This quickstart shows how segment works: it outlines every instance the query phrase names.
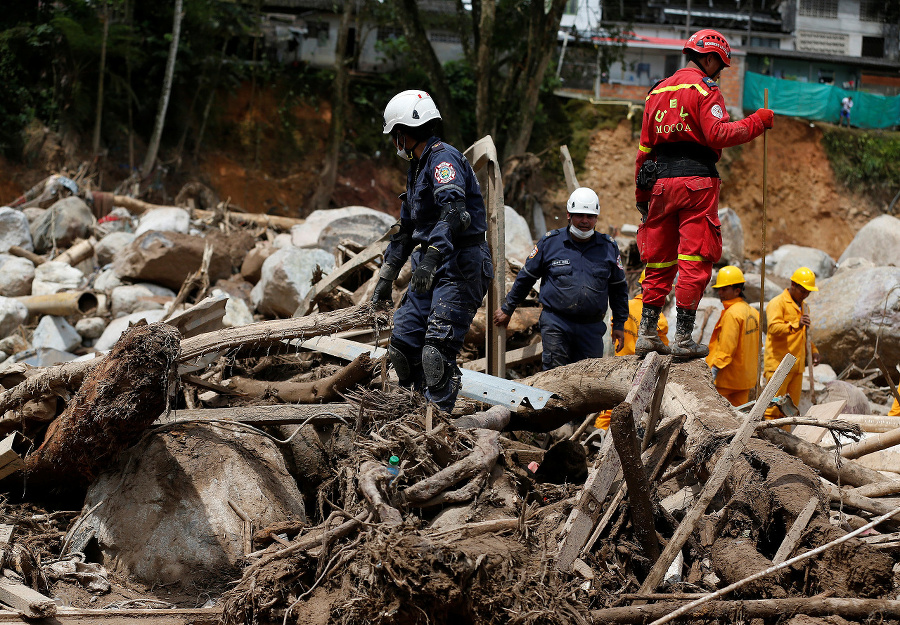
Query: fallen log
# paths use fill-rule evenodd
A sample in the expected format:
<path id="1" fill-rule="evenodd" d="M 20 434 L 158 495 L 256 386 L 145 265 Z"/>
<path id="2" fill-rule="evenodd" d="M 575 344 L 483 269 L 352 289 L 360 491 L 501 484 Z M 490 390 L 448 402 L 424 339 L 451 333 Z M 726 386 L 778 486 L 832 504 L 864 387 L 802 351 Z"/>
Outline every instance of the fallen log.
<path id="1" fill-rule="evenodd" d="M 305 223 L 304 219 L 284 217 L 263 214 L 236 212 L 229 212 L 230 221 L 246 224 L 260 225 L 283 230 L 290 230 L 293 226 Z M 159 208 L 172 208 L 164 206 L 152 204 L 138 199 L 120 195 L 112 195 L 113 206 L 123 207 L 135 214 L 139 214 Z M 208 219 L 216 217 L 216 212 L 193 208 L 192 213 L 195 218 Z"/>
<path id="2" fill-rule="evenodd" d="M 515 310 L 506 329 L 508 335 L 518 332 L 528 331 L 538 324 L 542 307 L 520 307 Z M 466 343 L 485 343 L 487 332 L 487 323 L 492 322 L 491 318 L 492 312 L 489 316 L 484 308 L 480 308 L 476 314 L 465 337 Z"/>
<path id="3" fill-rule="evenodd" d="M 363 304 L 325 313 L 319 313 L 303 317 L 269 321 L 224 329 L 183 340 L 179 362 L 186 362 L 207 354 L 226 351 L 233 348 L 248 344 L 260 346 L 293 339 L 307 339 L 359 327 L 376 325 L 380 327 L 387 327 L 392 317 L 392 311 L 378 308 L 371 304 Z"/>
<path id="4" fill-rule="evenodd" d="M 195 421 L 234 421 L 258 427 L 269 426 L 294 425 L 308 423 L 320 425 L 352 422 L 357 416 L 359 410 L 354 410 L 349 403 L 332 403 L 316 405 L 280 405 L 246 406 L 171 411 L 159 417 L 153 424 L 154 426 Z"/>
<path id="5" fill-rule="evenodd" d="M 178 331 L 162 322 L 130 328 L 116 344 L 112 351 L 88 374 L 76 395 L 63 413 L 50 426 L 41 446 L 25 458 L 26 483 L 29 487 L 60 486 L 84 486 L 114 461 L 119 452 L 136 442 L 151 423 L 165 410 L 174 391 L 177 380 L 176 362 L 180 344 Z"/>
<path id="6" fill-rule="evenodd" d="M 850 619 L 864 619 L 871 615 L 893 618 L 900 618 L 900 601 L 879 599 L 800 597 L 776 599 L 720 601 L 712 601 L 684 612 L 678 618 L 683 621 L 724 620 L 737 623 L 739 617 L 745 619 L 779 619 L 787 615 L 802 614 L 809 616 L 830 616 L 835 615 Z M 593 610 L 590 615 L 595 623 L 645 623 L 652 619 L 659 619 L 681 607 L 684 602 L 670 602 Z"/>
<path id="7" fill-rule="evenodd" d="M 864 440 L 841 447 L 840 455 L 844 458 L 854 459 L 879 451 L 886 449 L 900 443 L 900 426 L 888 432 L 879 434 L 869 437 Z"/>
<path id="8" fill-rule="evenodd" d="M 895 479 L 887 481 L 869 484 L 855 488 L 848 492 L 867 497 L 881 497 L 900 493 L 900 480 Z"/>
<path id="9" fill-rule="evenodd" d="M 0 393 L 0 414 L 16 409 L 34 398 L 57 393 L 61 394 L 79 387 L 87 374 L 101 362 L 102 358 L 96 358 L 91 360 L 66 363 L 62 365 L 45 369 L 40 373 L 31 377 L 11 388 Z"/>
<path id="10" fill-rule="evenodd" d="M 275 382 L 263 381 L 237 376 L 231 378 L 229 388 L 253 397 L 276 397 L 286 403 L 300 403 L 305 404 L 329 402 L 339 400 L 344 391 L 371 379 L 378 360 L 372 360 L 368 353 L 363 353 L 332 375 L 312 382 L 299 383 L 295 382 Z"/>

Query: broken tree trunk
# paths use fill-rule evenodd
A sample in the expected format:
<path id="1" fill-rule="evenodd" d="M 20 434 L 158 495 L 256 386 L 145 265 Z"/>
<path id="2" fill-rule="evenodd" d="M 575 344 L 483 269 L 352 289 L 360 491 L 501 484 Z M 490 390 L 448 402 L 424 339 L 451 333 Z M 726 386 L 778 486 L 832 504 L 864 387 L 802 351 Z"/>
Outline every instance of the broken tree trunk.
<path id="1" fill-rule="evenodd" d="M 306 339 L 359 327 L 376 325 L 380 327 L 386 327 L 392 318 L 392 311 L 378 308 L 371 304 L 363 304 L 326 313 L 320 313 L 303 317 L 262 322 L 243 326 L 228 328 L 187 339 L 182 342 L 180 362 L 186 362 L 203 355 L 224 351 L 247 344 L 260 345 L 271 344 L 293 339 Z"/>
<path id="2" fill-rule="evenodd" d="M 299 383 L 295 382 L 270 382 L 241 377 L 233 377 L 230 381 L 230 388 L 249 395 L 259 397 L 276 397 L 286 403 L 320 403 L 340 400 L 342 392 L 371 379 L 377 361 L 372 359 L 368 353 L 364 353 L 332 375 L 312 382 Z"/>
<path id="3" fill-rule="evenodd" d="M 814 471 L 797 458 L 758 438 L 750 438 L 744 454 L 738 457 L 719 494 L 730 500 L 724 516 L 719 522 L 720 533 L 750 533 L 747 539 L 755 544 L 772 539 L 767 528 L 775 521 L 782 526 L 791 524 L 813 497 L 821 501 L 819 481 Z M 542 410 L 521 409 L 513 414 L 509 429 L 518 430 L 548 431 L 589 413 L 611 408 L 624 400 L 630 388 L 639 359 L 628 357 L 587 360 L 537 374 L 522 381 L 555 394 Z M 727 447 L 726 439 L 716 439 L 715 433 L 737 429 L 738 418 L 731 405 L 718 394 L 712 385 L 709 370 L 702 360 L 671 365 L 660 408 L 661 419 L 670 419 L 688 415 L 684 428 L 686 457 L 695 459 L 704 472 L 711 473 Z M 811 535 L 804 544 L 815 546 L 831 535 L 832 528 L 823 514 L 818 514 L 810 522 Z M 871 581 L 876 585 L 890 584 L 891 569 L 880 564 L 872 570 Z M 851 543 L 858 555 L 876 561 L 878 552 L 855 538 Z M 845 596 L 858 593 L 857 587 L 845 588 L 850 583 L 837 580 L 829 587 Z M 768 437 L 769 433 L 788 434 L 776 429 L 766 429 L 756 435 Z M 817 574 L 821 577 L 825 573 L 824 568 Z M 852 463 L 843 461 L 842 468 Z"/>
<path id="4" fill-rule="evenodd" d="M 149 425 L 166 409 L 177 380 L 177 361 L 180 343 L 178 331 L 167 324 L 156 323 L 129 329 L 105 358 L 86 377 L 80 389 L 61 416 L 52 423 L 41 446 L 25 458 L 26 483 L 29 487 L 77 485 L 83 486 L 93 479 L 99 471 L 109 466 L 119 452 L 137 441 Z"/>
<path id="5" fill-rule="evenodd" d="M 63 393 L 80 386 L 86 375 L 100 363 L 101 359 L 97 358 L 92 360 L 67 363 L 60 366 L 45 369 L 42 373 L 28 378 L 24 381 L 9 389 L 0 393 L 0 414 L 19 408 L 27 402 L 38 397 L 55 393 Z"/>

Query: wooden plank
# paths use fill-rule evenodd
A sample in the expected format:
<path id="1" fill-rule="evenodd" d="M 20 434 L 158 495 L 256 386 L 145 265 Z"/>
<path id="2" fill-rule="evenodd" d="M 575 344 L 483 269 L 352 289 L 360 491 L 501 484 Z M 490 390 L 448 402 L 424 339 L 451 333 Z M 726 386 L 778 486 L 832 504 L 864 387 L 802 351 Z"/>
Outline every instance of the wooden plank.
<path id="1" fill-rule="evenodd" d="M 671 359 L 665 359 L 658 374 L 653 396 L 650 404 L 645 431 L 641 447 L 642 451 L 646 450 L 649 446 L 655 434 L 660 415 L 660 409 L 667 381 Z"/>
<path id="2" fill-rule="evenodd" d="M 573 162 L 566 144 L 560 147 L 560 157 L 567 188 L 567 193 L 571 194 L 574 190 L 580 186 L 577 179 Z"/>
<path id="3" fill-rule="evenodd" d="M 0 602 L 6 604 L 27 617 L 38 617 L 42 618 L 51 617 L 56 614 L 57 606 L 53 600 L 25 585 L 12 582 L 4 578 L 0 578 Z"/>
<path id="4" fill-rule="evenodd" d="M 640 589 L 641 593 L 652 593 L 662 581 L 667 570 L 694 530 L 697 523 L 714 497 L 718 492 L 747 443 L 756 430 L 756 423 L 760 421 L 767 407 L 796 361 L 793 355 L 787 354 L 782 360 L 749 414 L 745 418 L 740 428 L 725 452 L 716 464 L 712 474 L 705 484 L 698 499 L 687 513 L 661 555 L 654 564 Z"/>
<path id="5" fill-rule="evenodd" d="M 303 299 L 294 313 L 293 317 L 303 317 L 312 310 L 314 301 L 317 296 L 330 292 L 340 285 L 346 278 L 366 264 L 378 257 L 383 255 L 387 247 L 390 236 L 394 231 L 393 227 L 377 241 L 371 244 L 347 262 L 343 263 L 313 286 Z"/>
<path id="6" fill-rule="evenodd" d="M 227 299 L 225 295 L 206 297 L 196 304 L 181 312 L 165 320 L 167 324 L 177 328 L 182 335 L 183 339 L 218 330 L 224 327 L 223 321 Z"/>
<path id="7" fill-rule="evenodd" d="M 791 554 L 796 547 L 805 529 L 813 515 L 818 504 L 818 499 L 813 496 L 795 520 L 782 542 L 772 561 L 774 565 L 784 562 Z"/>
<path id="8" fill-rule="evenodd" d="M 590 475 L 583 488 L 578 504 L 571 512 L 564 527 L 555 566 L 562 572 L 569 573 L 582 548 L 589 540 L 596 524 L 603 511 L 602 505 L 622 466 L 615 450 L 611 436 L 607 436 L 601 445 L 595 469 Z M 652 351 L 644 360 L 636 373 L 631 387 L 625 401 L 632 404 L 649 405 L 655 385 L 655 375 L 658 370 L 662 357 Z"/>
<path id="9" fill-rule="evenodd" d="M 805 416 L 830 420 L 835 419 L 846 404 L 846 400 L 840 400 L 818 405 L 814 405 L 810 407 Z M 800 438 L 814 444 L 819 444 L 828 431 L 827 429 L 814 426 L 804 425 L 798 425 L 791 433 Z"/>
<path id="10" fill-rule="evenodd" d="M 161 425 L 192 421 L 206 421 L 215 420 L 234 421 L 259 426 L 290 425 L 303 423 L 308 420 L 317 424 L 338 423 L 343 419 L 353 421 L 357 418 L 348 403 L 335 403 L 333 404 L 317 404 L 311 405 L 291 404 L 200 409 L 171 411 L 168 416 L 162 416 L 152 425 Z"/>
<path id="11" fill-rule="evenodd" d="M 13 432 L 0 441 L 0 480 L 24 468 L 24 462 L 20 455 L 12 448 L 14 444 L 21 435 L 17 432 Z"/>
<path id="12" fill-rule="evenodd" d="M 512 350 L 506 352 L 505 363 L 507 366 L 511 366 L 530 362 L 541 358 L 543 351 L 542 341 L 535 344 Z M 487 360 L 485 357 L 462 364 L 462 367 L 469 370 L 480 371 L 485 371 Z"/>
<path id="13" fill-rule="evenodd" d="M 51 618 L 26 618 L 16 612 L 0 611 L 0 623 L 18 623 L 34 625 L 92 625 L 96 624 L 111 625 L 218 625 L 222 612 L 222 607 L 186 609 L 164 609 L 116 610 L 58 608 L 55 616 Z"/>
<path id="14" fill-rule="evenodd" d="M 490 321 L 491 315 L 501 304 L 506 296 L 505 211 L 500 165 L 495 145 L 489 134 L 468 148 L 463 154 L 471 164 L 480 182 L 487 212 L 487 239 L 491 252 L 494 269 L 494 277 L 488 290 L 487 296 L 486 349 L 487 373 L 500 378 L 506 378 L 505 354 L 506 350 L 506 329 L 501 326 L 494 326 Z"/>

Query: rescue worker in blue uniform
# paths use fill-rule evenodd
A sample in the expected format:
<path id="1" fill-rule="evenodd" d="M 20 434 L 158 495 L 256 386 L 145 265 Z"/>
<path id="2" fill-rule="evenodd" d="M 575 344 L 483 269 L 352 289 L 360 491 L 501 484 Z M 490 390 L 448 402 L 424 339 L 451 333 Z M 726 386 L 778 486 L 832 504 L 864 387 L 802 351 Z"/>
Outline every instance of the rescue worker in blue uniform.
<path id="1" fill-rule="evenodd" d="M 427 399 L 446 412 L 452 411 L 461 385 L 461 373 L 455 361 L 475 314 L 486 294 L 494 270 L 486 238 L 486 212 L 479 184 L 471 166 L 459 150 L 441 141 L 434 133 L 441 116 L 432 98 L 424 91 L 408 90 L 393 97 L 384 111 L 384 133 L 389 134 L 399 156 L 410 161 L 405 192 L 401 197 L 401 216 L 387 248 L 372 301 L 376 303 L 391 301 L 392 284 L 409 257 L 412 263 L 412 278 L 394 318 L 394 325 L 388 353 L 401 384 L 424 392 Z"/>
<path id="2" fill-rule="evenodd" d="M 542 279 L 538 301 L 544 306 L 539 320 L 543 346 L 542 364 L 545 370 L 572 363 L 582 359 L 603 357 L 603 336 L 607 330 L 603 319 L 609 306 L 612 310 L 612 336 L 618 350 L 624 346 L 624 325 L 629 316 L 628 287 L 617 244 L 608 236 L 594 231 L 599 213 L 599 198 L 593 190 L 582 186 L 574 191 L 567 202 L 568 227 L 548 232 L 536 245 L 519 273 L 504 303 L 493 313 L 494 324 L 502 326 L 507 325 L 514 311 L 524 300 L 537 279 Z"/>

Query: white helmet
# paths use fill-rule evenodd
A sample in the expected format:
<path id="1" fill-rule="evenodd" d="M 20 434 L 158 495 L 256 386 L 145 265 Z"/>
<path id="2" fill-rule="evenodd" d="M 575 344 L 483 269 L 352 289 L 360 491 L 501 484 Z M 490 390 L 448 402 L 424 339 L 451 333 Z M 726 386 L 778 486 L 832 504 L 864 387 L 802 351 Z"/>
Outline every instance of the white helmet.
<path id="1" fill-rule="evenodd" d="M 388 134 L 397 123 L 408 127 L 418 127 L 432 120 L 442 118 L 432 98 L 427 92 L 418 90 L 407 90 L 398 94 L 391 99 L 384 110 L 384 127 L 383 134 Z"/>
<path id="2" fill-rule="evenodd" d="M 585 187 L 580 187 L 573 191 L 568 200 L 566 207 L 569 214 L 580 214 L 599 215 L 599 200 L 598 196 L 592 189 Z"/>

